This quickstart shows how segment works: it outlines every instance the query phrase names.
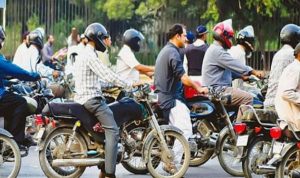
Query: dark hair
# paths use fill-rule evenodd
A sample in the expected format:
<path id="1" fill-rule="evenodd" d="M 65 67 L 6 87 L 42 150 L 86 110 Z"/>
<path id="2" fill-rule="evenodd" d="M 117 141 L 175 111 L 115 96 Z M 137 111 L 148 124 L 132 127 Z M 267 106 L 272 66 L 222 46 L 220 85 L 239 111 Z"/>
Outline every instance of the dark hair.
<path id="1" fill-rule="evenodd" d="M 25 31 L 22 35 L 22 41 L 26 39 L 30 32 L 29 31 Z"/>
<path id="2" fill-rule="evenodd" d="M 168 40 L 172 39 L 175 35 L 179 34 L 180 36 L 183 32 L 183 28 L 184 30 L 185 26 L 181 24 L 174 24 L 169 30 L 167 33 L 167 40 Z"/>

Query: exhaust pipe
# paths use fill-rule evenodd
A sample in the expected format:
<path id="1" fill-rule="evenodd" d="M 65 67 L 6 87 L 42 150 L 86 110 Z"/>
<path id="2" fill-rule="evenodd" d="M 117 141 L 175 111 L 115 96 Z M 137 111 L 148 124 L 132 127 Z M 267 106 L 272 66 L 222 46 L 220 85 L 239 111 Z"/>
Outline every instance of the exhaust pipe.
<path id="1" fill-rule="evenodd" d="M 71 166 L 86 167 L 91 166 L 95 166 L 100 164 L 100 163 L 105 161 L 105 159 L 99 158 L 87 158 L 83 159 L 57 159 L 53 160 L 52 165 L 54 167 Z"/>
<path id="2" fill-rule="evenodd" d="M 258 172 L 260 174 L 266 174 L 275 173 L 276 167 L 269 165 L 260 165 L 256 167 L 258 168 L 256 172 Z"/>

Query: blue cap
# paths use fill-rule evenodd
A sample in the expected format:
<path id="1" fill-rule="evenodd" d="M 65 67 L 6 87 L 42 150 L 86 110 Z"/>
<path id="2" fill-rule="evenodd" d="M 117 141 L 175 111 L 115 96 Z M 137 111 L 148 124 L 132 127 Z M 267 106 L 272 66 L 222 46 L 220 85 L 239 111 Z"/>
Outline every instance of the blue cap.
<path id="1" fill-rule="evenodd" d="M 202 25 L 199 25 L 196 30 L 197 34 L 200 35 L 207 33 L 208 33 L 208 31 L 206 27 Z"/>
<path id="2" fill-rule="evenodd" d="M 192 31 L 188 31 L 186 36 L 187 40 L 191 43 L 193 43 L 195 39 L 195 36 Z"/>

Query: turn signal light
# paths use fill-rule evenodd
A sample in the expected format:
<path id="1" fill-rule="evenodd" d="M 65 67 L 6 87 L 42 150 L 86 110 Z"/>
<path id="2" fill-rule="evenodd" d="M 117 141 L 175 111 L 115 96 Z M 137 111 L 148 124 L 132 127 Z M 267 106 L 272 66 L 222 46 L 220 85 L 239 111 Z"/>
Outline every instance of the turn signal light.
<path id="1" fill-rule="evenodd" d="M 270 129 L 270 135 L 272 138 L 276 140 L 280 138 L 282 134 L 282 132 L 281 128 L 277 127 L 274 127 Z"/>
<path id="2" fill-rule="evenodd" d="M 234 128 L 235 132 L 239 135 L 245 132 L 246 130 L 246 124 L 244 123 L 236 123 L 234 126 Z"/>
<path id="3" fill-rule="evenodd" d="M 254 130 L 255 133 L 257 134 L 261 132 L 262 128 L 260 127 L 255 127 Z"/>
<path id="4" fill-rule="evenodd" d="M 300 142 L 297 142 L 297 146 L 299 150 L 300 148 Z"/>

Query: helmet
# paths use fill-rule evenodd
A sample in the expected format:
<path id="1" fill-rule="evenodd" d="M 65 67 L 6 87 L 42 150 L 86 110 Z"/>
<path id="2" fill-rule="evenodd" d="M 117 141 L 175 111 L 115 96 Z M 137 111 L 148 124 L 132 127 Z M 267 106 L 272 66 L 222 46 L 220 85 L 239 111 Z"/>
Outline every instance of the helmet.
<path id="1" fill-rule="evenodd" d="M 140 46 L 139 41 L 144 40 L 144 37 L 142 33 L 134 29 L 129 29 L 125 31 L 123 35 L 123 40 L 124 44 L 128 45 L 132 50 L 138 52 L 140 50 Z"/>
<path id="2" fill-rule="evenodd" d="M 230 19 L 226 20 L 217 24 L 213 29 L 213 38 L 216 40 L 221 42 L 223 47 L 226 49 L 228 49 L 232 46 L 232 42 L 229 40 L 234 37 L 234 32 L 232 26 L 232 21 L 233 20 Z"/>
<path id="3" fill-rule="evenodd" d="M 292 24 L 286 24 L 282 29 L 280 33 L 280 40 L 282 44 L 288 44 L 295 48 L 296 46 L 300 41 L 300 27 L 298 25 Z"/>
<path id="4" fill-rule="evenodd" d="M 0 26 L 0 49 L 3 47 L 5 38 L 5 32 L 2 26 Z"/>
<path id="5" fill-rule="evenodd" d="M 247 26 L 238 32 L 236 39 L 237 40 L 237 44 L 243 45 L 246 49 L 246 51 L 251 52 L 254 50 L 254 45 L 255 39 L 254 30 L 252 26 L 250 25 L 248 26 Z"/>
<path id="6" fill-rule="evenodd" d="M 93 41 L 95 44 L 95 49 L 99 51 L 104 52 L 106 50 L 106 46 L 103 41 L 103 39 L 107 37 L 108 35 L 106 28 L 101 24 L 99 23 L 91 23 L 86 29 L 84 33 L 84 34 L 89 41 Z"/>
<path id="7" fill-rule="evenodd" d="M 29 45 L 33 44 L 37 46 L 40 50 L 42 49 L 44 44 L 43 41 L 44 37 L 42 32 L 39 30 L 37 29 L 29 33 L 28 37 Z"/>
<path id="8" fill-rule="evenodd" d="M 188 31 L 187 34 L 186 38 L 187 38 L 188 43 L 191 44 L 195 41 L 195 36 L 192 31 Z"/>

